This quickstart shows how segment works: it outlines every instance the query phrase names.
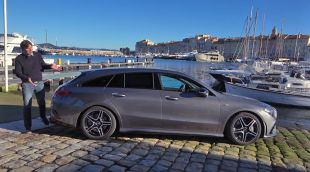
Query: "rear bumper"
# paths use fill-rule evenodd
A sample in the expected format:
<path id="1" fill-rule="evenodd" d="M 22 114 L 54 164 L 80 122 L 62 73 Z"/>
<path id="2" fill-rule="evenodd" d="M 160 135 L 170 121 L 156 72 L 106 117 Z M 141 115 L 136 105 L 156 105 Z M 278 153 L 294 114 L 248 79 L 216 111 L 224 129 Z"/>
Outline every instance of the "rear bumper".
<path id="1" fill-rule="evenodd" d="M 56 104 L 54 101 L 51 107 L 51 115 L 50 120 L 53 124 L 54 123 L 60 124 L 66 126 L 76 127 L 76 123 L 77 121 L 78 115 L 76 115 L 75 111 L 72 107 L 62 104 Z"/>
<path id="2" fill-rule="evenodd" d="M 49 119 L 51 123 L 63 126 L 71 127 L 75 128 L 76 127 L 69 124 L 65 123 L 60 120 L 56 119 L 55 117 L 51 115 L 50 119 Z"/>

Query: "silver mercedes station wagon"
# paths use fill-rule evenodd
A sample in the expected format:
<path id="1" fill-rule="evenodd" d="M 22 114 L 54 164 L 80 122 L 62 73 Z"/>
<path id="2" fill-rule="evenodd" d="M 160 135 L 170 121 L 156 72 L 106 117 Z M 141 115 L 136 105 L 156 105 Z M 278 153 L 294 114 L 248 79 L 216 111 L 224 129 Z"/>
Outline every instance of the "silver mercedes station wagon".
<path id="1" fill-rule="evenodd" d="M 164 133 L 190 135 L 204 135 L 226 137 L 236 144 L 249 144 L 254 142 L 261 137 L 270 137 L 276 135 L 276 124 L 277 112 L 274 108 L 266 104 L 253 99 L 221 93 L 215 91 L 207 85 L 185 74 L 173 71 L 157 69 L 141 68 L 114 68 L 110 69 L 105 69 L 86 71 L 81 73 L 81 75 L 57 88 L 52 98 L 51 115 L 51 121 L 57 123 L 80 128 L 83 133 L 89 138 L 94 139 L 104 139 L 108 138 L 117 131 L 122 132 L 136 131 L 141 132 Z"/>

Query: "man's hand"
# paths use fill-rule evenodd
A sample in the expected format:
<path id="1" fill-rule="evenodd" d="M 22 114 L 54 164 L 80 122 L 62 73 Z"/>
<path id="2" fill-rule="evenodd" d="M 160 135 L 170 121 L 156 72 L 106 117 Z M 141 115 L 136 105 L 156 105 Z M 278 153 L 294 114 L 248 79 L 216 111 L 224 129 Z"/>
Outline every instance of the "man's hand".
<path id="1" fill-rule="evenodd" d="M 30 83 L 34 86 L 36 86 L 35 82 L 34 84 L 31 78 L 29 76 L 28 78 L 28 82 Z"/>
<path id="2" fill-rule="evenodd" d="M 52 64 L 51 69 L 58 71 L 61 71 L 62 69 L 62 67 L 60 65 Z"/>

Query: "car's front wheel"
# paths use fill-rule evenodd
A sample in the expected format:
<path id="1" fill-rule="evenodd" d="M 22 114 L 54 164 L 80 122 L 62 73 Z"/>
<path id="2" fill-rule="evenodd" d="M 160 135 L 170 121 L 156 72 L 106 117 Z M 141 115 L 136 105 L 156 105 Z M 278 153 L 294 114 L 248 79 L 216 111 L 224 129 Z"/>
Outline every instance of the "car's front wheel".
<path id="1" fill-rule="evenodd" d="M 115 118 L 113 114 L 107 109 L 103 107 L 97 106 L 96 106 L 89 108 L 82 116 L 80 122 L 81 129 L 84 135 L 91 139 L 106 139 L 110 137 L 114 132 L 116 128 L 117 123 Z"/>
<path id="2" fill-rule="evenodd" d="M 226 132 L 227 137 L 233 142 L 237 144 L 245 145 L 246 144 L 250 144 L 256 142 L 259 138 L 261 134 L 262 128 L 261 124 L 258 118 L 254 115 L 250 113 L 244 112 L 237 114 L 233 119 L 232 119 L 228 125 Z"/>

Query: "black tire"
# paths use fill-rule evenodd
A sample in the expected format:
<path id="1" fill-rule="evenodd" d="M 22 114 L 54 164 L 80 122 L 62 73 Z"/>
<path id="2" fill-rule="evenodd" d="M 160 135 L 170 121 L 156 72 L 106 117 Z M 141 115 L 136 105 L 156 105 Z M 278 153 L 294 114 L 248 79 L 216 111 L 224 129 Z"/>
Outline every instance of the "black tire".
<path id="1" fill-rule="evenodd" d="M 230 121 L 226 129 L 226 135 L 232 142 L 236 144 L 243 145 L 250 144 L 256 142 L 260 137 L 262 130 L 262 125 L 259 119 L 253 114 L 245 112 L 242 112 L 237 115 L 231 120 Z"/>
<path id="2" fill-rule="evenodd" d="M 89 108 L 82 116 L 80 122 L 81 129 L 84 135 L 89 138 L 99 140 L 104 139 L 108 139 L 115 131 L 117 126 L 117 122 L 113 113 L 107 109 L 103 107 L 97 106 L 96 106 Z"/>

